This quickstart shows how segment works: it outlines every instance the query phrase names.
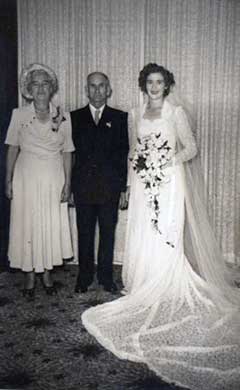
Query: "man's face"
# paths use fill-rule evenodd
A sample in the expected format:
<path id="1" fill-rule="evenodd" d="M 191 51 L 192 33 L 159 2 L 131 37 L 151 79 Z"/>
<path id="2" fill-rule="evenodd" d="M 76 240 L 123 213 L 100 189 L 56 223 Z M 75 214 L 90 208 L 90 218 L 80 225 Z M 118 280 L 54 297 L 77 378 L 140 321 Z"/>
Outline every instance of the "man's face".
<path id="1" fill-rule="evenodd" d="M 107 99 L 110 95 L 110 91 L 111 92 L 108 80 L 101 74 L 95 73 L 88 78 L 88 81 L 86 89 L 86 93 L 89 99 L 89 101 L 94 107 L 99 108 L 105 104 L 106 104 L 107 100 Z"/>

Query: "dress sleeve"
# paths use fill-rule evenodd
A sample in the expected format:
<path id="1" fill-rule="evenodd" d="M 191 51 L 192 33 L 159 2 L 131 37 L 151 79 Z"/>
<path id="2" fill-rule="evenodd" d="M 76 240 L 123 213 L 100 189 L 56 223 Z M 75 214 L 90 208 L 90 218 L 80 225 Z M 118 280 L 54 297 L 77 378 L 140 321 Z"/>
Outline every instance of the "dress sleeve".
<path id="1" fill-rule="evenodd" d="M 192 159 L 197 153 L 197 148 L 195 140 L 186 114 L 182 107 L 181 108 L 180 106 L 176 108 L 175 113 L 177 136 L 180 141 L 182 145 L 182 149 L 176 153 L 175 158 L 175 163 L 182 163 Z"/>
<path id="2" fill-rule="evenodd" d="M 63 131 L 65 139 L 64 138 L 63 152 L 73 152 L 75 149 L 72 138 L 72 127 L 71 123 L 70 114 L 65 112 L 64 115 L 64 116 L 66 120 L 62 123 Z"/>
<path id="3" fill-rule="evenodd" d="M 6 144 L 13 146 L 19 146 L 19 132 L 20 124 L 18 112 L 18 109 L 14 109 L 12 113 L 11 119 L 7 132 L 5 143 Z"/>
<path id="4" fill-rule="evenodd" d="M 130 160 L 133 156 L 133 155 L 137 140 L 137 115 L 136 110 L 132 109 L 129 113 L 128 117 L 128 121 L 129 141 L 129 148 L 128 167 L 128 173 L 127 186 L 130 186 L 131 184 L 132 168 L 131 164 L 131 160 Z"/>

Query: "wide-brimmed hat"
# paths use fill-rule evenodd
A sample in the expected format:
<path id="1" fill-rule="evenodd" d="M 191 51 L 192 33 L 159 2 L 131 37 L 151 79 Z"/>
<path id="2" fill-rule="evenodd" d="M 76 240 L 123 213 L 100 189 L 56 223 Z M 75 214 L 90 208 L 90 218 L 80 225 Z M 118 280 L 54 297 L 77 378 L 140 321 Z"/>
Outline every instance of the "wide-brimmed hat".
<path id="1" fill-rule="evenodd" d="M 28 76 L 30 72 L 39 70 L 42 71 L 46 72 L 49 76 L 52 82 L 53 90 L 53 94 L 57 93 L 58 87 L 58 82 L 57 77 L 55 73 L 49 66 L 38 63 L 32 63 L 23 69 L 20 75 L 20 77 L 19 81 L 21 94 L 27 99 L 32 99 L 32 97 L 28 90 L 28 86 L 29 82 Z"/>

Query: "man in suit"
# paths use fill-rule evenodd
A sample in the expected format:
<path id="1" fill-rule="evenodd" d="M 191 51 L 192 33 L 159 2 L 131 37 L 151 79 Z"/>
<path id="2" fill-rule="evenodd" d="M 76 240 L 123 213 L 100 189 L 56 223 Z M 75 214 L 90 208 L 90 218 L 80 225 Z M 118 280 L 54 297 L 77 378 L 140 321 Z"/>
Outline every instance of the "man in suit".
<path id="1" fill-rule="evenodd" d="M 75 288 L 75 292 L 85 293 L 93 281 L 94 275 L 94 246 L 96 221 L 99 225 L 99 243 L 97 261 L 97 277 L 99 285 L 103 286 L 104 290 L 114 293 L 118 290 L 113 279 L 113 258 L 115 229 L 118 217 L 118 207 L 124 208 L 127 202 L 126 195 L 127 160 L 129 147 L 128 138 L 127 113 L 107 106 L 107 100 L 111 95 L 111 88 L 108 76 L 100 72 L 95 72 L 88 75 L 87 79 L 86 92 L 90 103 L 85 107 L 71 112 L 73 139 L 76 148 L 72 178 L 72 188 L 76 207 L 79 245 L 79 271 Z"/>

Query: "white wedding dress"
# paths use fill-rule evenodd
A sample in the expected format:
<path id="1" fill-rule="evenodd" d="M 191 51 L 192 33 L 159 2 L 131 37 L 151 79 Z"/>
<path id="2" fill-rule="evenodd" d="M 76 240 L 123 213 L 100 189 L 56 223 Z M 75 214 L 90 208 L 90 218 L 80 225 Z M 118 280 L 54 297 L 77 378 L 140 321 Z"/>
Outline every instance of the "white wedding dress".
<path id="1" fill-rule="evenodd" d="M 187 197 L 184 162 L 192 158 L 196 153 L 196 146 L 185 113 L 181 107 L 176 107 L 165 100 L 160 118 L 152 120 L 144 118 L 144 112 L 134 113 L 135 130 L 133 138 L 146 136 L 155 132 L 166 138 L 174 155 L 179 141 L 184 147 L 176 153 L 174 166 L 167 168 L 165 172 L 169 179 L 161 188 L 161 195 L 159 225 L 162 234 L 154 230 L 151 222 L 150 211 L 144 191 L 144 185 L 134 171 L 130 169 L 130 182 L 131 188 L 123 276 L 126 296 L 109 303 L 90 308 L 83 313 L 82 320 L 85 327 L 104 346 L 120 358 L 144 363 L 166 381 L 195 390 L 240 390 L 240 322 L 238 294 L 232 286 L 226 288 L 222 280 L 223 292 L 221 292 L 221 273 L 216 264 L 211 267 L 206 259 L 202 270 L 195 272 L 185 254 L 184 245 L 184 232 Z"/>

